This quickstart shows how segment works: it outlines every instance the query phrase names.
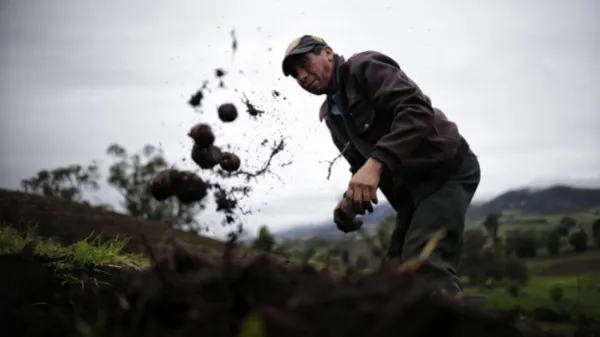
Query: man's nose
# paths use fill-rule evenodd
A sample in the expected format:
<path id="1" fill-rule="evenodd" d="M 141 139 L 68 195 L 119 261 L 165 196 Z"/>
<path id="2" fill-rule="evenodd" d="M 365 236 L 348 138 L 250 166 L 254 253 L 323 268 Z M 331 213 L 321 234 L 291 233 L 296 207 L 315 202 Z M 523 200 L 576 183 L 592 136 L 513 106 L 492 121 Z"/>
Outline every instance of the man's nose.
<path id="1" fill-rule="evenodd" d="M 297 71 L 297 75 L 298 81 L 302 84 L 306 82 L 307 81 L 308 73 L 303 69 L 298 69 Z"/>

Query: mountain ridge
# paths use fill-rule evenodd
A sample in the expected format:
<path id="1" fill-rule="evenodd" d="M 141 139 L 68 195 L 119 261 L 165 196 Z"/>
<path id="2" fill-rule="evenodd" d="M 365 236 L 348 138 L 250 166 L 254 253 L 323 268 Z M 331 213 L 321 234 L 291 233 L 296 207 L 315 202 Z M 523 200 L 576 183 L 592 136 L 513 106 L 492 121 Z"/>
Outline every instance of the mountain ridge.
<path id="1" fill-rule="evenodd" d="M 585 212 L 597 207 L 600 211 L 600 188 L 584 188 L 557 184 L 545 188 L 533 187 L 526 187 L 509 190 L 485 201 L 473 202 L 467 213 L 467 220 L 474 221 L 482 221 L 489 213 L 509 210 L 521 212 L 525 214 L 546 215 L 552 214 Z M 293 238 L 316 236 L 323 237 L 332 237 L 344 235 L 336 227 L 332 219 L 326 219 L 309 224 L 301 225 L 273 233 L 277 239 L 282 240 Z M 363 217 L 366 224 L 377 226 L 385 219 L 395 212 L 389 202 L 385 201 L 374 208 L 374 212 Z"/>

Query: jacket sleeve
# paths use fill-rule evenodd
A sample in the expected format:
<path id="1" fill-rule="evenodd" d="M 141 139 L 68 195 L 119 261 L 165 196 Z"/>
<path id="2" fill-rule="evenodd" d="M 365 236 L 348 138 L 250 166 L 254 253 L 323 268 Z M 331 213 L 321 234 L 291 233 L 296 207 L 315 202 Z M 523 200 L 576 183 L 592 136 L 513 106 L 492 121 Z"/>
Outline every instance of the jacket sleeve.
<path id="1" fill-rule="evenodd" d="M 377 142 L 371 156 L 380 161 L 389 169 L 394 171 L 402 166 L 404 159 L 409 157 L 416 147 L 434 125 L 434 110 L 429 100 L 415 83 L 410 80 L 393 59 L 381 53 L 369 51 L 358 54 L 353 58 L 351 69 L 356 85 L 370 101 L 378 113 L 388 113 L 393 115 L 393 121 L 389 132 Z"/>

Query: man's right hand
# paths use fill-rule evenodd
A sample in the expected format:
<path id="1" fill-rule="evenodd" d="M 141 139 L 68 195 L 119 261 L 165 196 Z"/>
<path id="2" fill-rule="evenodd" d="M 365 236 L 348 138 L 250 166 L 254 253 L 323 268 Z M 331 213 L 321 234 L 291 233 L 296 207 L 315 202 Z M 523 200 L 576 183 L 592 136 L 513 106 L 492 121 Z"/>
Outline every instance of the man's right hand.
<path id="1" fill-rule="evenodd" d="M 373 205 L 369 202 L 362 205 L 357 205 L 349 199 L 345 198 L 334 208 L 334 221 L 338 229 L 346 233 L 357 230 L 362 226 L 362 220 L 356 218 L 357 214 L 364 215 L 366 211 L 373 212 Z"/>

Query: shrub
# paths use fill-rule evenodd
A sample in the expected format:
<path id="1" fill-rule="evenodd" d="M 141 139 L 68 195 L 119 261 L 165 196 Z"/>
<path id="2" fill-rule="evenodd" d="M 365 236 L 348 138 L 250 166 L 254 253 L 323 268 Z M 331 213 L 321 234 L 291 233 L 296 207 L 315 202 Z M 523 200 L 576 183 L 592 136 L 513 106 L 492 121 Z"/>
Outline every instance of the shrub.
<path id="1" fill-rule="evenodd" d="M 573 247 L 575 251 L 582 252 L 587 250 L 587 241 L 588 237 L 584 230 L 580 230 L 578 231 L 573 233 L 569 238 L 569 244 Z"/>
<path id="2" fill-rule="evenodd" d="M 546 247 L 549 254 L 549 255 L 554 256 L 558 255 L 560 249 L 561 243 L 561 238 L 560 234 L 558 230 L 554 230 L 548 235 L 547 239 L 547 243 Z"/>
<path id="3" fill-rule="evenodd" d="M 549 291 L 549 295 L 552 301 L 557 302 L 561 302 L 564 296 L 564 289 L 561 287 L 557 285 L 554 285 Z"/>
<path id="4" fill-rule="evenodd" d="M 467 254 L 473 252 L 480 252 L 484 246 L 486 241 L 486 237 L 481 230 L 467 230 L 464 234 L 463 252 Z"/>
<path id="5" fill-rule="evenodd" d="M 596 246 L 600 247 L 600 219 L 596 219 L 593 224 L 592 226 L 592 230 L 593 236 Z"/>
<path id="6" fill-rule="evenodd" d="M 514 257 L 510 257 L 505 260 L 504 266 L 504 277 L 512 283 L 522 286 L 526 284 L 528 280 L 529 275 L 526 263 L 518 258 Z"/>
<path id="7" fill-rule="evenodd" d="M 361 255 L 357 257 L 356 264 L 356 268 L 359 270 L 364 270 L 368 268 L 369 266 L 369 262 L 367 258 L 365 256 Z"/>
<path id="8" fill-rule="evenodd" d="M 514 238 L 515 242 L 515 253 L 517 257 L 523 258 L 534 257 L 537 255 L 537 251 L 536 242 L 534 234 L 530 232 L 525 232 Z"/>
<path id="9" fill-rule="evenodd" d="M 506 287 L 506 291 L 512 296 L 514 297 L 518 297 L 520 294 L 520 286 L 517 284 L 511 283 Z"/>

